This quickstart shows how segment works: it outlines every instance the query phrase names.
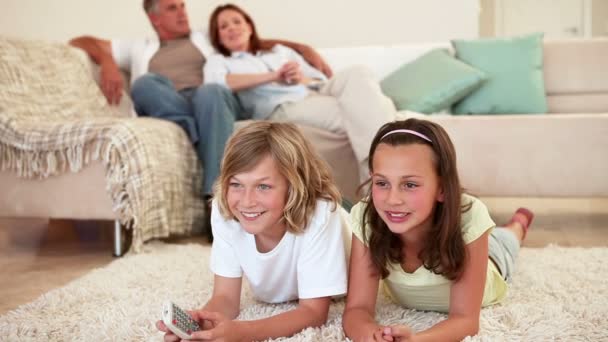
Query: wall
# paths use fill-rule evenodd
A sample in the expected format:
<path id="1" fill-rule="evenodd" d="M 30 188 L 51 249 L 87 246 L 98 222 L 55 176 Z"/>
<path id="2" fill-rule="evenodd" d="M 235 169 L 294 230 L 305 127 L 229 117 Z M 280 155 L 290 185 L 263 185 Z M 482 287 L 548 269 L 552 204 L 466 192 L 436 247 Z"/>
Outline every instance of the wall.
<path id="1" fill-rule="evenodd" d="M 591 37 L 608 36 L 608 0 L 591 0 L 586 2 L 586 5 L 591 6 L 591 21 L 590 25 L 591 31 L 589 34 Z M 495 36 L 497 20 L 500 20 L 496 16 L 496 8 L 499 4 L 497 0 L 480 0 L 479 33 L 479 37 L 491 37 Z"/>
<path id="2" fill-rule="evenodd" d="M 236 0 L 236 4 L 242 5 L 254 18 L 262 36 L 284 38 L 308 43 L 318 47 L 363 45 L 372 44 L 395 44 L 409 42 L 445 41 L 454 38 L 474 38 L 478 36 L 479 0 L 460 0 L 456 1 L 434 0 L 375 0 Z M 21 38 L 66 41 L 75 36 L 89 34 L 107 38 L 118 37 L 122 38 L 139 37 L 153 32 L 141 7 L 141 0 L 1 0 L 2 6 L 0 13 L 0 34 Z M 214 0 L 186 0 L 192 28 L 206 26 L 209 14 L 215 6 L 227 2 Z"/>

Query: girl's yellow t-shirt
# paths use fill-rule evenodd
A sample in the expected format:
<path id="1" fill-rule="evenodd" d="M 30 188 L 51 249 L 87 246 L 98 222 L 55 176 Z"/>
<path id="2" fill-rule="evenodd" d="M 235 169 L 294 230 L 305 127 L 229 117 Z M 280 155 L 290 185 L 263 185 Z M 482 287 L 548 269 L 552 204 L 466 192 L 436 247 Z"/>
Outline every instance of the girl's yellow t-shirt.
<path id="1" fill-rule="evenodd" d="M 389 267 L 390 275 L 382 281 L 382 286 L 387 294 L 397 303 L 406 307 L 421 310 L 427 310 L 449 312 L 449 302 L 451 281 L 443 276 L 435 274 L 422 266 L 412 273 L 406 273 L 398 263 L 391 263 Z M 462 213 L 461 220 L 461 228 L 465 244 L 471 243 L 487 231 L 492 229 L 496 226 L 489 214 L 486 206 L 479 200 L 463 193 L 462 198 L 462 204 L 473 203 L 468 211 Z M 505 298 L 507 291 L 507 284 L 494 264 L 489 261 L 482 305 L 487 306 L 498 303 Z M 364 210 L 367 203 L 363 201 L 355 205 L 352 209 L 350 215 L 351 226 L 356 237 L 366 245 L 369 245 L 363 238 L 361 222 Z"/>

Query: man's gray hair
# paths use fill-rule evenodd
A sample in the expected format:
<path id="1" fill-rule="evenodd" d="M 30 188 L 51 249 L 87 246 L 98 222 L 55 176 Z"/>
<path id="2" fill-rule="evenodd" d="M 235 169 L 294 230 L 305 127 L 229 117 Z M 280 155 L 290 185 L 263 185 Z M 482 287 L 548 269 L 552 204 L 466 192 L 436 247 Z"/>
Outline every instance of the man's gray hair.
<path id="1" fill-rule="evenodd" d="M 146 13 L 156 13 L 158 12 L 158 8 L 159 0 L 144 0 L 143 3 L 143 7 Z"/>

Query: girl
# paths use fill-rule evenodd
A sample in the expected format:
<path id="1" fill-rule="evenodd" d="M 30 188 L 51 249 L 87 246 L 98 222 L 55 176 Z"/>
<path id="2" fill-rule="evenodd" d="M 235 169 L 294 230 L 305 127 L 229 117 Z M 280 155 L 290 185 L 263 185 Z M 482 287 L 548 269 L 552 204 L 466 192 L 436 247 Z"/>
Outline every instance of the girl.
<path id="1" fill-rule="evenodd" d="M 390 99 L 383 95 L 379 86 L 368 69 L 362 67 L 352 68 L 338 74 L 329 80 L 321 72 L 310 65 L 295 51 L 285 46 L 278 44 L 269 50 L 262 49 L 255 25 L 251 17 L 240 8 L 232 4 L 216 7 L 210 19 L 209 31 L 212 44 L 221 54 L 210 56 L 204 68 L 205 83 L 219 83 L 236 92 L 245 110 L 253 115 L 253 119 L 269 119 L 287 121 L 317 127 L 338 133 L 346 133 L 351 143 L 354 153 L 360 164 L 360 177 L 367 177 L 367 150 L 377 129 L 386 122 L 393 121 L 395 116 L 395 109 Z"/>
<path id="2" fill-rule="evenodd" d="M 328 168 L 293 124 L 257 121 L 240 130 L 228 141 L 212 206 L 212 229 L 214 238 L 209 267 L 215 274 L 213 294 L 202 310 L 191 312 L 192 316 L 205 325 L 203 330 L 192 334 L 194 339 L 231 341 L 262 340 L 295 334 L 305 328 L 323 325 L 327 319 L 331 296 L 344 295 L 347 287 L 347 259 L 345 245 L 349 244 L 350 230 L 346 225 L 346 214 L 338 205 L 340 196 Z M 296 309 L 267 318 L 253 321 L 234 320 L 239 314 L 242 279 L 244 275 L 247 279 L 254 296 L 267 303 L 275 303 L 298 300 Z M 166 333 L 165 341 L 178 340 L 174 334 Z M 167 331 L 163 324 L 159 324 L 159 330 Z"/>
<path id="3" fill-rule="evenodd" d="M 378 132 L 371 145 L 369 158 L 371 179 L 370 193 L 366 200 L 356 205 L 351 212 L 353 235 L 348 294 L 343 320 L 343 325 L 346 335 L 356 341 L 442 341 L 459 340 L 478 332 L 481 307 L 497 303 L 505 297 L 508 279 L 512 276 L 514 260 L 534 215 L 528 209 L 520 208 L 506 227 L 493 229 L 495 225 L 484 204 L 475 198 L 462 193 L 456 167 L 456 154 L 447 133 L 438 125 L 429 121 L 410 119 L 386 124 Z M 448 312 L 448 318 L 427 330 L 415 333 L 405 325 L 383 326 L 374 320 L 378 283 L 382 279 L 385 290 L 394 301 L 408 308 Z"/>

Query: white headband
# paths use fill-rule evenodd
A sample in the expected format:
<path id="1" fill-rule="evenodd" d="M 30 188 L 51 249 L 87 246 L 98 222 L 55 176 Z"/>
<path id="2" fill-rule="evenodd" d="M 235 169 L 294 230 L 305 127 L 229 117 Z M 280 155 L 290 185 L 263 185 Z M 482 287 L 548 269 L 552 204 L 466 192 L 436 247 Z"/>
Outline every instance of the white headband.
<path id="1" fill-rule="evenodd" d="M 383 135 L 380 140 L 384 139 L 385 137 L 394 133 L 405 133 L 415 135 L 431 143 L 433 142 L 428 138 L 428 137 L 423 134 L 412 130 L 406 129 L 395 129 L 397 130 L 390 131 Z"/>

